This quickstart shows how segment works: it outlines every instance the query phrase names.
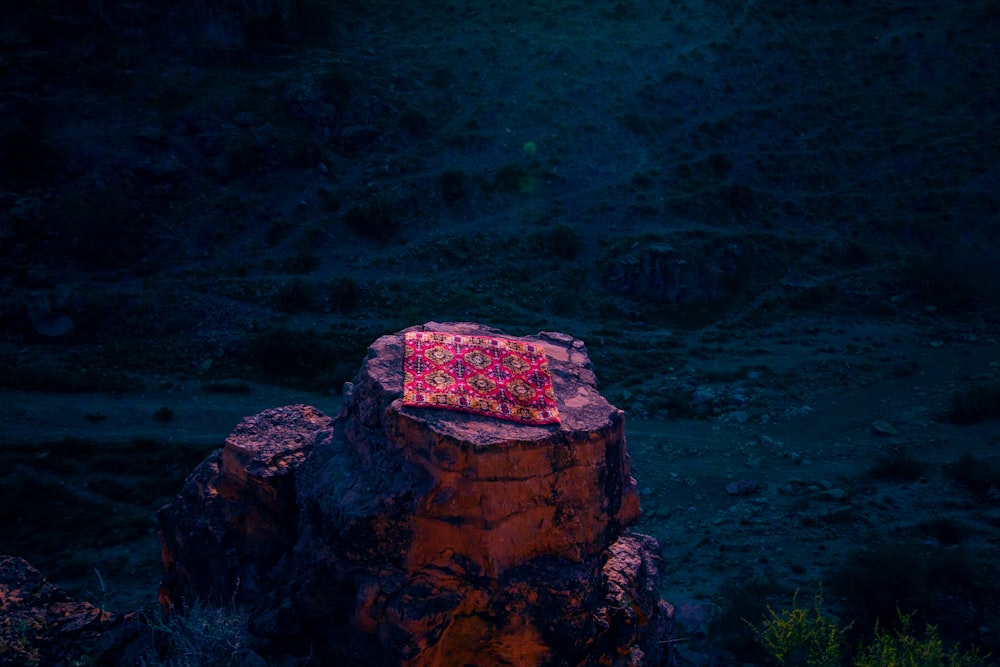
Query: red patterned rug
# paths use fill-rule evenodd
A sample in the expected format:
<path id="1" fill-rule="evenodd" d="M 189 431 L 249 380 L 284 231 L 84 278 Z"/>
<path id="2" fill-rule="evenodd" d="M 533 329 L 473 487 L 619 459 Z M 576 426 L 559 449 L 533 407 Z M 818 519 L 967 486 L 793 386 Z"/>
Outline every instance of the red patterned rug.
<path id="1" fill-rule="evenodd" d="M 537 344 L 493 336 L 465 335 L 437 332 L 406 332 L 405 337 L 403 406 L 444 408 L 529 424 L 549 424 L 560 423 L 545 349 Z"/>

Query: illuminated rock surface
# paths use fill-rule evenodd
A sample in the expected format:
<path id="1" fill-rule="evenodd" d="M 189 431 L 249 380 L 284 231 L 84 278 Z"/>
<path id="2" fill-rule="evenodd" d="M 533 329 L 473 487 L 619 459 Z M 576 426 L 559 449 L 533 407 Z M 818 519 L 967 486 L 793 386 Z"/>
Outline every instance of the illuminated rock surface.
<path id="1" fill-rule="evenodd" d="M 195 595 L 225 600 L 232 596 L 261 608 L 253 628 L 273 652 L 304 652 L 348 664 L 458 665 L 466 664 L 666 664 L 672 609 L 658 597 L 658 546 L 653 538 L 625 531 L 639 517 L 639 502 L 626 451 L 623 413 L 600 396 L 584 344 L 560 333 L 543 333 L 532 339 L 546 347 L 562 420 L 561 425 L 530 426 L 457 412 L 402 406 L 402 332 L 375 340 L 337 418 L 332 421 L 308 406 L 289 406 L 244 419 L 224 447 L 198 467 L 175 502 L 161 512 L 165 564 L 164 601 L 178 607 Z M 429 329 L 469 333 L 485 332 L 474 324 L 428 324 Z"/>

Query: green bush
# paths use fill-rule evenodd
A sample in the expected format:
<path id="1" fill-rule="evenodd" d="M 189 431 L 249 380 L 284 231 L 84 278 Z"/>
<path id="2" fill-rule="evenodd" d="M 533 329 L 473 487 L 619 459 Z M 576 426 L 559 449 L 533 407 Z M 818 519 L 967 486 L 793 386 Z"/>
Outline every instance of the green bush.
<path id="1" fill-rule="evenodd" d="M 839 623 L 821 613 L 822 595 L 818 593 L 815 597 L 812 609 L 797 606 L 797 594 L 793 599 L 792 608 L 783 610 L 779 613 L 768 607 L 768 616 L 759 627 L 754 627 L 754 635 L 763 648 L 771 663 L 783 667 L 801 666 L 806 667 L 840 667 L 844 660 L 846 646 L 845 629 L 840 627 Z"/>
<path id="2" fill-rule="evenodd" d="M 961 653 L 956 645 L 951 652 L 947 651 L 934 626 L 929 626 L 921 633 L 915 632 L 912 621 L 912 614 L 898 613 L 899 628 L 892 633 L 876 626 L 874 640 L 866 647 L 860 647 L 852 664 L 856 667 L 940 667 L 945 664 L 951 667 L 984 667 L 989 664 L 988 656 L 981 656 L 974 650 L 967 653 Z"/>
<path id="3" fill-rule="evenodd" d="M 822 597 L 817 593 L 812 609 L 801 607 L 793 600 L 792 608 L 776 612 L 768 607 L 769 616 L 758 626 L 752 626 L 755 638 L 763 649 L 768 663 L 781 666 L 824 667 L 839 667 L 850 664 L 856 667 L 984 667 L 990 664 L 989 655 L 981 656 L 976 649 L 962 653 L 957 646 L 947 651 L 935 627 L 930 625 L 920 630 L 913 622 L 913 615 L 896 611 L 897 627 L 891 633 L 876 622 L 873 639 L 859 645 L 851 661 L 848 657 L 846 635 L 851 626 L 842 627 L 838 622 L 822 613 Z"/>

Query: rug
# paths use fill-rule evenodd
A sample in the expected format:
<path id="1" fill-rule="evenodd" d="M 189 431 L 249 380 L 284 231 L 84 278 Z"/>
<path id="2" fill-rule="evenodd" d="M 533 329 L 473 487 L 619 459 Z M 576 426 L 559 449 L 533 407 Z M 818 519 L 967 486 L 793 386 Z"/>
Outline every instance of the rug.
<path id="1" fill-rule="evenodd" d="M 493 336 L 456 334 L 437 332 L 406 332 L 405 336 L 403 406 L 443 408 L 528 424 L 555 424 L 560 422 L 547 356 L 542 345 Z"/>

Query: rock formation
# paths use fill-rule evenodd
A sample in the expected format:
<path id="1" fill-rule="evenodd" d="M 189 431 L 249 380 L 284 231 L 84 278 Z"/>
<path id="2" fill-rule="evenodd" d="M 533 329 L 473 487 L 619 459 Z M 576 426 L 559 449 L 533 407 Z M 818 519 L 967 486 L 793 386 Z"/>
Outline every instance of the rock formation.
<path id="1" fill-rule="evenodd" d="M 136 614 L 119 615 L 104 611 L 89 603 L 72 600 L 65 591 L 47 581 L 38 570 L 22 559 L 14 556 L 0 556 L 0 665 L 62 665 L 85 664 L 131 664 L 140 644 L 136 640 L 141 626 Z"/>
<path id="2" fill-rule="evenodd" d="M 403 334 L 380 337 L 372 346 L 335 420 L 303 404 L 271 410 L 243 420 L 222 448 L 195 470 L 175 502 L 159 513 L 166 571 L 160 598 L 177 611 L 195 597 L 247 602 L 259 610 L 251 628 L 269 653 L 312 654 L 320 664 L 411 665 L 667 665 L 673 609 L 658 597 L 658 546 L 653 538 L 625 530 L 639 517 L 639 503 L 626 449 L 623 414 L 599 394 L 584 344 L 563 334 L 543 333 L 530 339 L 546 347 L 562 424 L 541 426 L 523 425 L 459 412 L 402 406 Z M 499 333 L 476 324 L 427 324 L 422 328 L 464 334 Z"/>
<path id="3" fill-rule="evenodd" d="M 177 607 L 182 611 L 184 599 L 204 599 L 215 604 L 227 603 L 234 598 L 239 602 L 255 602 L 276 583 L 273 578 L 283 558 L 287 558 L 297 536 L 297 509 L 293 474 L 312 449 L 316 433 L 331 426 L 332 420 L 315 408 L 300 405 L 271 409 L 243 419 L 226 440 L 222 449 L 214 452 L 195 469 L 172 504 L 162 509 L 158 515 L 165 575 L 160 600 L 169 609 Z"/>

